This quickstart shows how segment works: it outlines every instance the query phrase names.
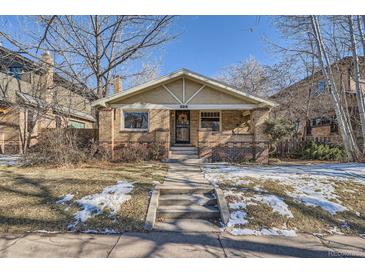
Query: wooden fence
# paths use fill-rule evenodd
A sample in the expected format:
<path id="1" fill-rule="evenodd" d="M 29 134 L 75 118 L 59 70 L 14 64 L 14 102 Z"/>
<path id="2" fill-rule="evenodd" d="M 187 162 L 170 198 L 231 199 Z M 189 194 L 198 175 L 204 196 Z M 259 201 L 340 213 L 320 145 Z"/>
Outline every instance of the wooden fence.
<path id="1" fill-rule="evenodd" d="M 312 141 L 316 143 L 317 144 L 331 144 L 330 140 L 328 139 L 323 139 L 319 140 L 312 137 L 309 137 L 305 138 L 292 138 L 281 142 L 277 145 L 277 149 L 275 153 L 275 156 L 279 158 L 287 158 L 291 157 L 294 153 L 301 149 L 307 141 Z"/>

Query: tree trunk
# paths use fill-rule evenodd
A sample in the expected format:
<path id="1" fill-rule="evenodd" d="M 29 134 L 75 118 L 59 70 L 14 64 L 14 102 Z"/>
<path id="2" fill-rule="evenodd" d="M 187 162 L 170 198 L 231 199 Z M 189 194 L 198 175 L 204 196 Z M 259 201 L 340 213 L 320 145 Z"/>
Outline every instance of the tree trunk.
<path id="1" fill-rule="evenodd" d="M 356 87 L 356 96 L 359 113 L 362 133 L 363 143 L 362 142 L 363 154 L 365 151 L 365 103 L 364 98 L 361 87 L 360 82 L 361 77 L 359 63 L 358 58 L 356 41 L 354 31 L 354 24 L 352 16 L 348 16 L 348 22 L 350 34 L 351 44 L 351 49 L 353 58 L 354 70 L 354 76 Z"/>
<path id="2" fill-rule="evenodd" d="M 327 84 L 327 86 L 331 87 L 329 90 L 331 98 L 333 102 L 334 107 L 337 118 L 340 131 L 341 135 L 348 158 L 349 161 L 359 161 L 362 159 L 362 155 L 353 136 L 353 132 L 351 124 L 340 102 L 339 94 L 336 85 L 333 75 L 331 64 L 326 52 L 321 35 L 320 30 L 319 24 L 317 16 L 310 16 L 312 28 L 314 33 L 316 45 L 318 53 L 318 59 L 322 72 Z"/>

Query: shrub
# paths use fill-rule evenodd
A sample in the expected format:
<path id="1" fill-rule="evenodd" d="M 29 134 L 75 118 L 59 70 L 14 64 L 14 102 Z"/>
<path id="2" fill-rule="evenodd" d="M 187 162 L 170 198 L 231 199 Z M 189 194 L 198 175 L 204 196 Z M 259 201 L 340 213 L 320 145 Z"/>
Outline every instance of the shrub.
<path id="1" fill-rule="evenodd" d="M 316 143 L 313 141 L 306 141 L 303 146 L 293 153 L 293 157 L 302 159 L 307 160 L 328 160 L 345 161 L 347 158 L 346 153 L 342 147 L 336 146 L 332 144 L 320 144 Z"/>
<path id="2" fill-rule="evenodd" d="M 142 143 L 124 144 L 116 147 L 114 151 L 114 160 L 112 161 L 119 162 L 133 162 L 153 160 L 162 160 L 166 154 L 166 150 L 165 146 L 161 143 L 157 142 L 150 143 Z"/>
<path id="3" fill-rule="evenodd" d="M 289 121 L 285 119 L 272 119 L 265 122 L 265 128 L 264 130 L 266 134 L 270 135 L 271 139 L 272 142 L 275 143 L 279 142 L 285 138 L 291 135 L 294 131 L 294 125 Z"/>
<path id="4" fill-rule="evenodd" d="M 291 122 L 285 119 L 280 118 L 278 119 L 271 119 L 265 122 L 265 127 L 264 132 L 270 136 L 270 154 L 272 154 L 276 152 L 277 148 L 277 143 L 288 137 L 294 133 L 295 127 Z"/>
<path id="5" fill-rule="evenodd" d="M 97 145 L 94 139 L 87 139 L 78 135 L 76 131 L 64 129 L 53 129 L 49 130 L 43 131 L 39 138 L 38 143 L 30 148 L 24 156 L 24 161 L 25 165 L 52 165 L 56 166 L 75 165 L 95 158 L 104 159 L 108 157 L 107 153 Z"/>

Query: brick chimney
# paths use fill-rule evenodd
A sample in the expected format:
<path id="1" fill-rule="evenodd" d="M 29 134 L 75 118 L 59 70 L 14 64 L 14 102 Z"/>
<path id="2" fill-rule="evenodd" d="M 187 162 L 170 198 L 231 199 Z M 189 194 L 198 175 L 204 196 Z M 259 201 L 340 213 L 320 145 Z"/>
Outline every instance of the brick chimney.
<path id="1" fill-rule="evenodd" d="M 122 92 L 122 78 L 121 80 L 120 76 L 115 76 L 113 79 L 113 94 L 116 94 Z"/>
<path id="2" fill-rule="evenodd" d="M 45 93 L 45 97 L 47 101 L 51 100 L 53 97 L 53 91 L 52 93 L 53 85 L 54 69 L 53 67 L 54 63 L 53 59 L 48 51 L 42 54 L 41 59 L 41 66 L 44 70 L 44 74 L 41 76 L 40 81 L 42 81 L 42 89 L 43 87 Z"/>

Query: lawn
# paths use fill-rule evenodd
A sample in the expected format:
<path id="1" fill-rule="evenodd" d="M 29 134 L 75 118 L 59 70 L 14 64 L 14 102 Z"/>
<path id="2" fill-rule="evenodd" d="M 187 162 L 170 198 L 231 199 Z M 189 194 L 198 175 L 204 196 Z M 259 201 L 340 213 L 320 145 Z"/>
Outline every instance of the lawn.
<path id="1" fill-rule="evenodd" d="M 226 229 L 236 235 L 274 235 L 295 236 L 297 232 L 317 234 L 332 234 L 339 233 L 360 235 L 365 233 L 365 164 L 315 164 L 311 165 L 283 165 L 259 166 L 207 165 L 204 169 L 205 177 L 213 184 L 220 186 L 223 190 L 230 209 L 230 219 Z"/>
<path id="2" fill-rule="evenodd" d="M 144 162 L 146 163 L 127 164 L 97 163 L 75 168 L 60 168 L 38 167 L 25 168 L 17 167 L 0 167 L 0 233 L 22 233 L 30 231 L 59 231 L 120 232 L 134 230 L 142 230 L 148 205 L 149 193 L 154 183 L 158 182 L 162 183 L 167 170 L 166 165 L 156 162 Z"/>

